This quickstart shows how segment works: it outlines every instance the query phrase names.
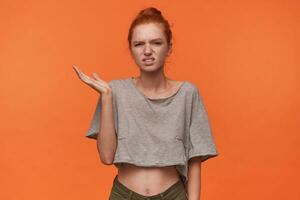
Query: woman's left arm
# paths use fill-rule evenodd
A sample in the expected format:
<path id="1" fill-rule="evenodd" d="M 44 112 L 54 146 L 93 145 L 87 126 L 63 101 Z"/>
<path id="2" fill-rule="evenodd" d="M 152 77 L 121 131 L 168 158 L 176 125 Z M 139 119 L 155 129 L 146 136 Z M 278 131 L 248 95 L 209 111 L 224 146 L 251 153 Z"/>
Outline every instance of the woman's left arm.
<path id="1" fill-rule="evenodd" d="M 200 199 L 201 185 L 201 161 L 200 157 L 193 157 L 195 158 L 191 158 L 188 162 L 188 177 L 187 188 L 188 200 L 198 200 Z"/>

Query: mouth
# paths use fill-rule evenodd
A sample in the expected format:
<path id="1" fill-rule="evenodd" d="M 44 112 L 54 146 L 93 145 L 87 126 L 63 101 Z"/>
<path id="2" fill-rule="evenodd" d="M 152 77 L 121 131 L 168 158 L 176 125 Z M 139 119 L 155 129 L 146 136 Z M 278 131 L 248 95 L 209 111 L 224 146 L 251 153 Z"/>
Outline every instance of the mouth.
<path id="1" fill-rule="evenodd" d="M 152 58 L 145 58 L 141 60 L 146 64 L 153 64 L 155 60 L 155 59 L 151 57 Z"/>

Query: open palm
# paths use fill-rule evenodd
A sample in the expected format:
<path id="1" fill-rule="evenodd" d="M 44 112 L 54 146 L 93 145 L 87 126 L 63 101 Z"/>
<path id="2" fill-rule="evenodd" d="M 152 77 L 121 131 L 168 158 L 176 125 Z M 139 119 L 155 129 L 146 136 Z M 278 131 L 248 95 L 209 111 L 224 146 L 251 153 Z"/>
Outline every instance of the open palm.
<path id="1" fill-rule="evenodd" d="M 88 76 L 81 71 L 80 71 L 78 67 L 72 64 L 73 68 L 80 79 L 82 81 L 86 84 L 93 88 L 94 89 L 98 92 L 102 94 L 102 93 L 106 94 L 111 91 L 111 89 L 108 83 L 105 81 L 99 78 L 99 76 L 95 73 L 91 74 L 93 75 L 93 78 Z"/>

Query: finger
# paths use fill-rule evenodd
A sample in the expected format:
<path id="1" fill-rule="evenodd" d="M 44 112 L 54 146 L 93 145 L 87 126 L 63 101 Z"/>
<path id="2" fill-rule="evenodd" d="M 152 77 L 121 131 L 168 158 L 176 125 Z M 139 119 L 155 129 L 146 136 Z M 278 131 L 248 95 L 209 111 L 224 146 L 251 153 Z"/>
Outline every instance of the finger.
<path id="1" fill-rule="evenodd" d="M 98 91 L 100 90 L 100 91 L 105 93 L 107 92 L 106 83 L 105 81 L 101 80 L 97 74 L 95 73 L 93 73 L 93 76 L 95 79 L 86 75 L 82 72 L 81 72 L 77 66 L 73 65 L 73 67 L 76 72 L 82 81 L 93 88 Z"/>
<path id="2" fill-rule="evenodd" d="M 74 65 L 73 66 L 73 67 L 80 79 L 85 82 L 91 79 L 91 78 L 79 70 L 79 68 Z"/>
<path id="3" fill-rule="evenodd" d="M 76 72 L 80 71 L 78 67 L 77 66 L 73 64 L 72 66 L 73 68 Z"/>
<path id="4" fill-rule="evenodd" d="M 100 91 L 105 93 L 107 92 L 107 88 L 106 84 L 96 80 L 91 79 L 90 82 L 89 86 L 90 84 L 90 86 L 98 91 L 100 90 Z"/>
<path id="5" fill-rule="evenodd" d="M 77 67 L 74 65 L 72 65 L 74 70 L 75 70 L 76 74 L 80 77 L 78 78 L 81 78 L 81 72 L 78 67 Z"/>
<path id="6" fill-rule="evenodd" d="M 102 87 L 106 87 L 106 82 L 101 80 L 90 79 L 90 80 L 94 85 Z"/>
<path id="7" fill-rule="evenodd" d="M 97 74 L 98 73 L 94 73 L 92 74 L 96 81 L 97 81 L 105 85 L 107 85 L 107 82 L 101 79 L 100 78 Z"/>
<path id="8" fill-rule="evenodd" d="M 104 81 L 101 79 L 100 78 L 97 74 L 98 73 L 92 73 L 93 77 L 97 80 L 100 81 Z"/>
<path id="9" fill-rule="evenodd" d="M 75 68 L 73 68 L 78 77 L 80 78 L 80 74 L 78 70 Z"/>
<path id="10" fill-rule="evenodd" d="M 84 74 L 77 66 L 73 65 L 73 67 L 76 71 L 78 74 Z"/>

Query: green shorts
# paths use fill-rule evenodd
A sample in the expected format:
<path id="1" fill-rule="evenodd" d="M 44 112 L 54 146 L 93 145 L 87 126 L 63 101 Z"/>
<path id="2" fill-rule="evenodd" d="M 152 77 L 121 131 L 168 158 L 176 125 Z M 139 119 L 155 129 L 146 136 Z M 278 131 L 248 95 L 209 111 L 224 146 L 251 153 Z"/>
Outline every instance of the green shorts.
<path id="1" fill-rule="evenodd" d="M 118 180 L 118 176 L 116 175 L 114 179 L 113 185 L 110 193 L 109 200 L 187 200 L 187 194 L 185 189 L 184 184 L 181 179 L 177 182 L 172 185 L 164 191 L 158 194 L 150 196 L 145 196 L 135 192 L 130 189 L 124 185 Z"/>

